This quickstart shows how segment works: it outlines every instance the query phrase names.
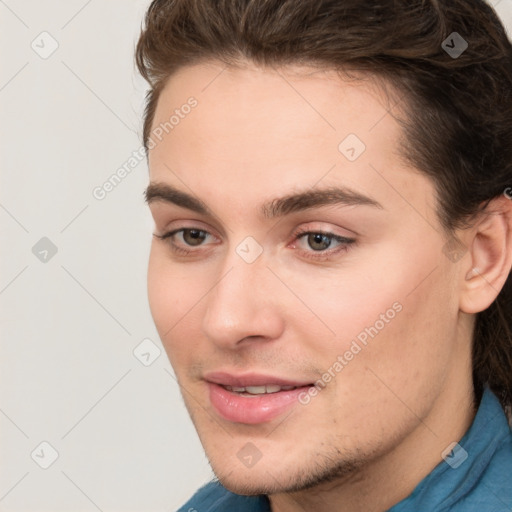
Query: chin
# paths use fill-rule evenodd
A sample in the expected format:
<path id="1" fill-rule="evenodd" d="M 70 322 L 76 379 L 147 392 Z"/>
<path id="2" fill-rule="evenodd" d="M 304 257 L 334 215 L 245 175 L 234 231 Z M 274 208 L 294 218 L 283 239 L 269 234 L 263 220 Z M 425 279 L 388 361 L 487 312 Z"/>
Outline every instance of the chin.
<path id="1" fill-rule="evenodd" d="M 276 492 L 275 485 L 270 485 L 273 483 L 269 481 L 268 474 L 266 479 L 261 480 L 252 478 L 242 479 L 238 476 L 231 475 L 227 477 L 223 477 L 216 474 L 217 477 L 221 484 L 228 490 L 236 494 L 250 496 L 265 494 L 271 494 Z"/>
<path id="2" fill-rule="evenodd" d="M 319 455 L 315 458 L 302 457 L 297 460 L 284 461 L 281 457 L 276 457 L 277 460 L 260 460 L 252 467 L 245 467 L 237 461 L 233 462 L 220 455 L 218 461 L 210 459 L 210 464 L 217 478 L 225 488 L 234 493 L 244 495 L 275 494 L 297 492 L 314 488 L 336 481 L 341 482 L 352 478 L 369 461 L 364 457 L 347 460 L 333 460 L 332 454 L 324 454 L 324 456 Z"/>
<path id="3" fill-rule="evenodd" d="M 236 458 L 227 458 L 220 455 L 218 459 L 209 457 L 210 464 L 216 477 L 225 488 L 234 493 L 242 495 L 247 495 L 272 494 L 278 492 L 284 492 L 289 488 L 290 480 L 294 479 L 288 468 L 260 460 L 252 467 L 246 467 Z"/>

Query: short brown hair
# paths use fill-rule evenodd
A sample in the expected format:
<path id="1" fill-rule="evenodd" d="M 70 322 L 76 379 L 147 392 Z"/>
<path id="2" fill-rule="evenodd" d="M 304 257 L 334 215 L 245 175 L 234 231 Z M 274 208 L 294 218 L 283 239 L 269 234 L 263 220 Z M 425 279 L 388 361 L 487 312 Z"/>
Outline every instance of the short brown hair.
<path id="1" fill-rule="evenodd" d="M 145 25 L 136 47 L 136 62 L 140 72 L 150 85 L 145 111 L 143 137 L 146 149 L 159 95 L 167 81 L 179 68 L 211 59 L 233 66 L 247 60 L 265 66 L 301 64 L 336 70 L 353 69 L 383 79 L 403 95 L 407 115 L 402 124 L 406 142 L 401 149 L 406 160 L 433 180 L 438 196 L 438 216 L 448 236 L 488 205 L 489 201 L 510 189 L 512 182 L 512 47 L 504 28 L 492 7 L 482 0 L 252 0 L 153 0 L 146 14 Z M 510 275 L 493 305 L 477 315 L 473 344 L 473 379 L 477 396 L 481 395 L 483 385 L 488 384 L 506 408 L 512 405 L 512 284 Z M 461 37 L 469 45 L 461 55 L 450 55 L 446 48 L 454 46 L 453 37 Z"/>

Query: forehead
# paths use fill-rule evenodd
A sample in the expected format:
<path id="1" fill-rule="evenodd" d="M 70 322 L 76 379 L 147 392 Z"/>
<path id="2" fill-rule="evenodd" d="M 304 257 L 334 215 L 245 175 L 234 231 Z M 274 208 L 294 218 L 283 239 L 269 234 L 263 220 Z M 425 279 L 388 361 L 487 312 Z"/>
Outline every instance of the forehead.
<path id="1" fill-rule="evenodd" d="M 270 150 L 273 142 L 285 157 L 287 146 L 282 146 L 283 142 L 306 144 L 305 150 L 311 145 L 318 147 L 319 142 L 331 147 L 344 135 L 355 133 L 361 139 L 370 139 L 370 133 L 378 124 L 382 124 L 382 131 L 392 136 L 398 133 L 398 127 L 392 117 L 388 115 L 394 90 L 376 77 L 351 72 L 352 79 L 342 78 L 333 70 L 323 70 L 302 66 L 288 66 L 284 68 L 262 68 L 248 62 L 242 67 L 228 67 L 214 60 L 197 65 L 184 67 L 169 79 L 159 98 L 153 122 L 153 130 L 168 122 L 173 112 L 180 109 L 192 96 L 197 102 L 197 107 L 192 110 L 189 117 L 193 119 L 200 118 L 200 122 L 187 122 L 180 118 L 179 126 L 173 125 L 169 139 L 179 140 L 180 135 L 191 135 L 189 128 L 193 129 L 193 135 L 204 144 L 215 139 L 215 144 L 224 144 L 220 149 L 226 154 L 234 152 L 234 142 L 243 143 L 239 149 L 247 152 L 258 151 L 265 143 Z"/>
<path id="2" fill-rule="evenodd" d="M 375 197 L 382 203 L 383 195 L 396 200 L 397 187 L 410 186 L 413 179 L 422 180 L 421 187 L 426 181 L 411 170 L 398 154 L 399 140 L 403 135 L 400 126 L 390 113 L 395 99 L 378 79 L 360 75 L 355 79 L 346 80 L 336 72 L 303 67 L 263 68 L 250 64 L 235 69 L 213 61 L 183 68 L 171 77 L 160 96 L 152 125 L 152 134 L 160 129 L 160 136 L 154 139 L 155 144 L 148 154 L 152 181 L 163 181 L 195 190 L 200 197 L 229 199 L 233 205 L 239 197 L 239 205 L 261 203 L 261 198 L 287 193 L 297 187 L 312 187 L 319 183 L 326 186 L 342 184 Z M 196 103 L 193 108 L 183 108 L 192 98 Z M 172 126 L 168 121 L 174 115 Z"/>

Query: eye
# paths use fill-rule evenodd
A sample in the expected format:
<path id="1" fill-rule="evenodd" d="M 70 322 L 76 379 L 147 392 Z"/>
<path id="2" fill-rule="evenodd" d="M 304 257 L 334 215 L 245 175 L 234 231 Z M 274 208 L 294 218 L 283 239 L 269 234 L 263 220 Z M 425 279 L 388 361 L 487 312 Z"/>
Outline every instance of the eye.
<path id="1" fill-rule="evenodd" d="M 294 241 L 304 242 L 299 250 L 306 258 L 321 260 L 325 260 L 343 251 L 347 251 L 350 245 L 355 243 L 356 239 L 341 236 L 331 232 L 305 230 L 294 233 Z M 209 237 L 216 238 L 205 230 L 194 228 L 180 228 L 161 235 L 154 234 L 152 235 L 161 240 L 168 240 L 171 250 L 177 254 L 186 255 L 190 255 L 201 252 L 192 248 L 200 248 Z M 297 243 L 292 243 L 292 248 L 296 247 Z M 335 248 L 331 247 L 335 244 Z"/>
<path id="2" fill-rule="evenodd" d="M 342 251 L 348 250 L 350 245 L 351 244 L 355 243 L 355 239 L 342 236 L 330 232 L 318 231 L 304 230 L 295 233 L 295 239 L 303 242 L 301 251 L 303 252 L 305 256 L 314 259 L 326 259 Z M 337 245 L 335 249 L 331 248 L 333 242 Z M 305 249 L 304 244 L 312 250 Z"/>
<path id="3" fill-rule="evenodd" d="M 186 249 L 176 244 L 173 240 L 175 236 L 179 235 L 182 240 L 181 243 L 186 246 L 191 247 L 198 247 L 206 240 L 208 236 L 212 236 L 211 234 L 204 230 L 193 228 L 180 228 L 161 235 L 154 234 L 155 237 L 161 240 L 165 240 L 169 239 L 169 244 L 172 250 L 177 253 L 186 255 L 197 251 L 195 251 Z"/>

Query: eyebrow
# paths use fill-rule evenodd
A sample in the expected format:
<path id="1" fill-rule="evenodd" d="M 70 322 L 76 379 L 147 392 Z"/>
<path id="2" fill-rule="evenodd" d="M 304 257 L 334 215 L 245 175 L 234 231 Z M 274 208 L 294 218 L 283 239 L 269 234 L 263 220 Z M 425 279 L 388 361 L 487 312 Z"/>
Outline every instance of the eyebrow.
<path id="1" fill-rule="evenodd" d="M 345 206 L 356 205 L 363 205 L 383 209 L 382 205 L 376 200 L 345 187 L 335 187 L 304 190 L 271 200 L 260 206 L 260 214 L 267 219 L 272 219 L 294 213 L 318 207 L 332 205 L 341 205 Z M 206 216 L 217 217 L 204 202 L 191 195 L 164 183 L 158 182 L 152 182 L 146 189 L 144 193 L 147 205 L 158 200 L 176 205 Z"/>

